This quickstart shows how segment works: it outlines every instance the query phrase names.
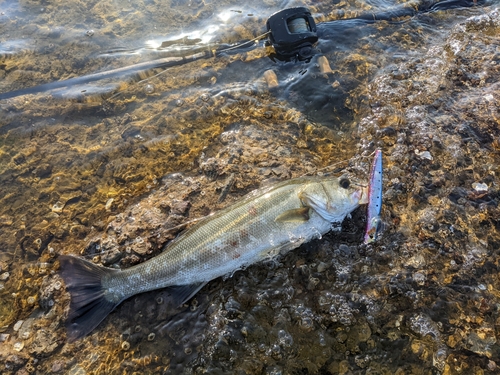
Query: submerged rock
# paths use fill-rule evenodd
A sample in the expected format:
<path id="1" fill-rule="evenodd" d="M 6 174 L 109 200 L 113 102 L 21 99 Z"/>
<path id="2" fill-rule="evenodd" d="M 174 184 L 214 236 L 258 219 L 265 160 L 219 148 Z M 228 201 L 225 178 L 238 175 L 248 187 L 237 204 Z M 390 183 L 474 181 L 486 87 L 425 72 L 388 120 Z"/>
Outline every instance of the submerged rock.
<path id="1" fill-rule="evenodd" d="M 276 82 L 269 80 L 272 92 L 257 82 L 239 83 L 248 67 L 256 68 L 256 81 L 261 79 L 271 60 L 253 62 L 251 54 L 205 61 L 191 68 L 173 67 L 167 75 L 155 76 L 154 91 L 129 87 L 116 96 L 95 102 L 60 102 L 32 97 L 28 106 L 12 100 L 1 121 L 6 137 L 0 158 L 8 170 L 0 175 L 2 186 L 18 183 L 0 198 L 0 236 L 10 250 L 0 254 L 9 264 L 3 285 L 16 316 L 9 318 L 0 356 L 0 372 L 26 371 L 30 355 L 38 360 L 36 371 L 59 373 L 220 373 L 276 374 L 357 373 L 493 373 L 497 371 L 498 335 L 500 218 L 498 173 L 500 140 L 499 53 L 500 17 L 495 9 L 465 19 L 456 13 L 432 13 L 405 23 L 379 23 L 352 42 L 353 50 L 324 47 L 331 71 L 306 62 L 276 64 Z M 173 306 L 169 289 L 137 295 L 121 304 L 90 336 L 66 345 L 63 320 L 69 299 L 55 269 L 56 252 L 80 254 L 105 265 L 128 267 L 155 256 L 193 221 L 229 205 L 253 189 L 274 181 L 323 171 L 323 166 L 338 163 L 325 172 L 349 172 L 363 180 L 369 168 L 371 151 L 379 147 L 384 151 L 384 232 L 379 242 L 362 246 L 365 212 L 361 207 L 339 229 L 284 256 L 262 262 L 222 279 L 214 280 L 183 306 Z M 43 273 L 18 271 L 16 247 L 19 241 L 32 262 L 44 263 Z M 29 140 L 8 132 L 14 123 L 41 117 Z M 53 114 L 56 108 L 69 118 L 85 118 L 87 126 L 63 124 Z M 21 151 L 9 147 L 13 139 L 27 146 Z M 30 315 L 38 304 L 47 314 Z M 302 106 L 315 109 L 313 114 L 300 113 Z M 322 118 L 321 105 L 328 109 L 324 124 Z M 182 2 L 173 2 L 170 11 L 175 12 Z M 214 7 L 200 3 L 194 8 Z M 377 33 L 377 44 L 369 35 Z M 317 1 L 318 11 L 326 5 Z"/>

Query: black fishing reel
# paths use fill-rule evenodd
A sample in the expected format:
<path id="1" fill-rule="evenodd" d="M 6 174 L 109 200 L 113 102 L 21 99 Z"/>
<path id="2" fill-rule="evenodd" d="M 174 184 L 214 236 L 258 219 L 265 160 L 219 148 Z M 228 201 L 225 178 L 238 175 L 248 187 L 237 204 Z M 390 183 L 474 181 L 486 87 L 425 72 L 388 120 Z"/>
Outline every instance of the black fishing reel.
<path id="1" fill-rule="evenodd" d="M 313 44 L 318 41 L 316 25 L 309 10 L 304 7 L 297 7 L 283 10 L 275 13 L 268 19 L 266 24 L 269 35 L 269 42 L 274 48 L 278 57 L 286 58 L 296 57 L 300 60 L 305 60 L 310 58 L 314 53 Z"/>

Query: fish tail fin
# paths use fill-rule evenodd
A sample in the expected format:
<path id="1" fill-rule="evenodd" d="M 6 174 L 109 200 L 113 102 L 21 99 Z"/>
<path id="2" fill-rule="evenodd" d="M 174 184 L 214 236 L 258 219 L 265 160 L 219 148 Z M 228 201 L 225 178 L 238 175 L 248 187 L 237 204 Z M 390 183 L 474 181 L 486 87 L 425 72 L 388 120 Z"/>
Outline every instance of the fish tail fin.
<path id="1" fill-rule="evenodd" d="M 62 255 L 58 259 L 60 263 L 60 274 L 66 284 L 66 288 L 71 297 L 70 305 L 70 309 L 66 324 L 68 341 L 72 342 L 87 335 L 102 322 L 105 318 L 119 303 L 112 301 L 107 298 L 106 288 L 102 284 L 103 277 L 110 274 L 118 272 L 117 270 L 102 267 L 94 264 L 86 260 L 72 256 Z"/>

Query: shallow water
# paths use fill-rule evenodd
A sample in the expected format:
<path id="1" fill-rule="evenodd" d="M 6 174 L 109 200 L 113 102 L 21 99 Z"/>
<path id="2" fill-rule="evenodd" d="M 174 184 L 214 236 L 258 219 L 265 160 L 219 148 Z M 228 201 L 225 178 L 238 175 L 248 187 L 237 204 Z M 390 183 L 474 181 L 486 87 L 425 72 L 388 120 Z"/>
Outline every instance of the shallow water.
<path id="1" fill-rule="evenodd" d="M 258 1 L 251 3 L 194 0 L 129 2 L 68 1 L 63 4 L 25 1 L 0 1 L 0 94 L 113 69 L 167 56 L 177 56 L 257 37 L 265 32 L 265 21 L 274 11 L 293 6 L 308 6 L 323 32 L 317 47 L 326 56 L 332 71 L 321 73 L 317 55 L 309 62 L 285 62 L 269 58 L 270 50 L 261 44 L 245 51 L 136 74 L 0 100 L 0 354 L 1 373 L 135 373 L 364 374 L 496 373 L 500 364 L 498 249 L 500 244 L 498 194 L 500 19 L 495 1 L 470 8 L 425 13 L 393 22 L 347 22 L 339 20 L 416 3 L 392 1 Z M 181 231 L 178 225 L 227 206 L 260 185 L 319 171 L 328 164 L 366 179 L 372 151 L 381 146 L 385 155 L 384 232 L 380 241 L 368 246 L 362 245 L 365 211 L 360 207 L 341 229 L 275 260 L 255 265 L 228 278 L 211 281 L 188 305 L 173 309 L 168 303 L 168 290 L 137 295 L 120 305 L 90 336 L 72 344 L 65 343 L 64 314 L 70 300 L 57 273 L 57 254 L 80 254 L 108 266 L 127 267 L 154 256 Z M 279 86 L 264 78 L 267 70 L 274 70 Z"/>

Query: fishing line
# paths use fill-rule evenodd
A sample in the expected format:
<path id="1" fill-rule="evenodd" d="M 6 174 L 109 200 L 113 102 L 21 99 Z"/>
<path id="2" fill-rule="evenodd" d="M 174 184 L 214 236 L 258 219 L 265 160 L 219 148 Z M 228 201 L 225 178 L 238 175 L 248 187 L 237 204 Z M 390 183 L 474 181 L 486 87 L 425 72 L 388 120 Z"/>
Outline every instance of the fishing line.
<path id="1" fill-rule="evenodd" d="M 310 28 L 308 27 L 307 22 L 305 19 L 301 18 L 297 18 L 287 22 L 287 25 L 291 33 L 304 33 L 308 32 Z"/>
<path id="2" fill-rule="evenodd" d="M 218 49 L 211 51 L 214 57 L 219 57 L 224 54 L 236 49 L 240 49 L 245 48 L 246 44 L 250 46 L 254 43 L 268 36 L 270 33 L 269 31 L 265 33 L 250 40 L 243 42 L 237 43 L 233 46 L 222 49 Z M 169 71 L 166 69 L 165 70 L 132 84 L 132 85 L 110 96 L 107 100 L 113 99 L 126 92 L 126 90 L 141 83 L 147 82 Z M 1 95 L 0 98 L 1 101 Z"/>
<path id="3" fill-rule="evenodd" d="M 214 55 L 216 56 L 221 54 L 226 53 L 235 49 L 245 48 L 245 45 L 249 45 L 267 37 L 272 32 L 268 31 L 267 32 L 259 36 L 245 42 L 238 43 L 234 45 L 234 46 L 219 50 L 214 51 Z"/>
<path id="4" fill-rule="evenodd" d="M 363 159 L 367 159 L 372 157 L 375 155 L 376 151 L 374 151 L 368 155 L 364 156 L 363 155 L 355 156 L 349 159 L 345 159 L 329 165 L 304 174 L 299 176 L 299 178 L 309 176 L 315 174 L 320 173 L 323 171 L 328 170 L 334 167 L 338 166 L 342 164 L 346 164 L 352 161 Z M 341 175 L 341 172 L 336 174 Z M 360 186 L 364 186 L 366 185 L 362 185 Z"/>

